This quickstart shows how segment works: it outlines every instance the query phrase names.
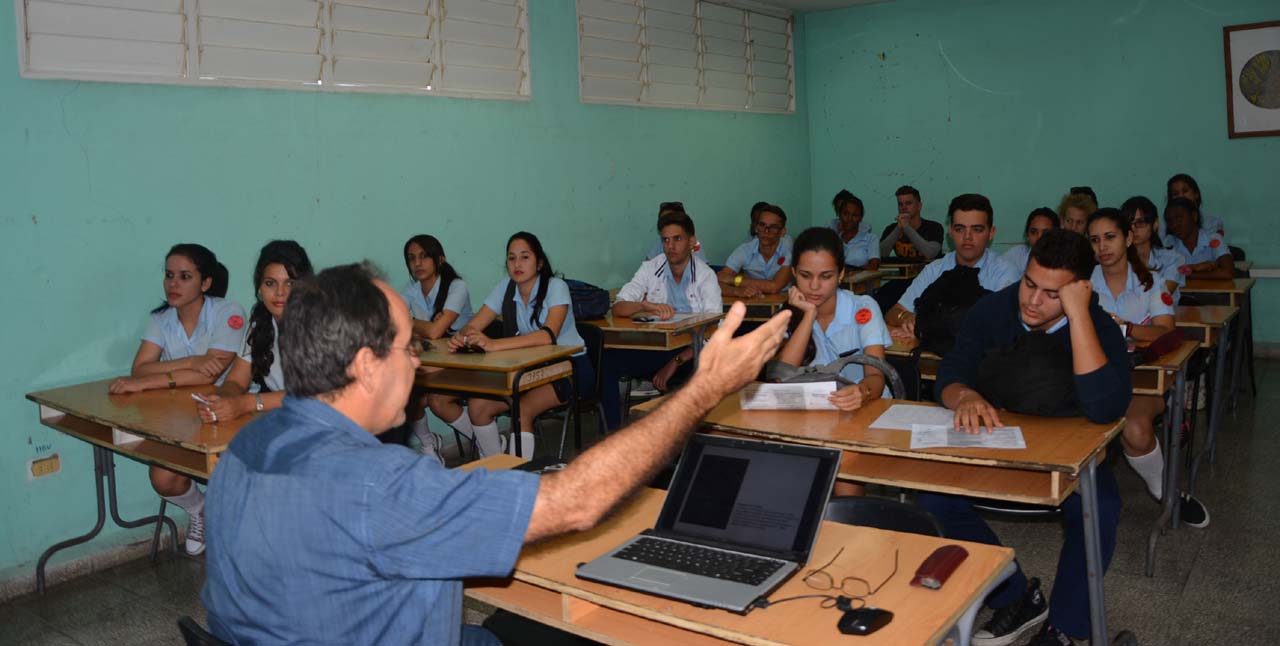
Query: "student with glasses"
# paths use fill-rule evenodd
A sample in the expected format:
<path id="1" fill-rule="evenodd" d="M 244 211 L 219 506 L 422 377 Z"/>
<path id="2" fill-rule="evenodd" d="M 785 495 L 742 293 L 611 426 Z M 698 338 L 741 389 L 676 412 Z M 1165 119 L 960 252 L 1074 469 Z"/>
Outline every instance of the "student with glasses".
<path id="1" fill-rule="evenodd" d="M 1121 211 L 1130 222 L 1134 249 L 1152 273 L 1158 276 L 1164 283 L 1166 291 L 1171 294 L 1175 303 L 1180 301 L 1180 289 L 1186 285 L 1186 276 L 1179 269 L 1188 263 L 1182 255 L 1165 247 L 1157 231 L 1157 222 L 1159 218 L 1159 211 L 1152 201 L 1142 195 L 1128 198 L 1121 206 Z"/>
<path id="2" fill-rule="evenodd" d="M 792 243 L 790 238 L 786 236 L 786 215 L 780 206 L 769 204 L 760 209 L 755 222 L 755 238 L 737 247 L 731 254 L 717 276 L 723 293 L 735 297 L 750 298 L 766 294 L 776 294 L 784 290 L 792 280 L 792 270 L 789 263 Z"/>

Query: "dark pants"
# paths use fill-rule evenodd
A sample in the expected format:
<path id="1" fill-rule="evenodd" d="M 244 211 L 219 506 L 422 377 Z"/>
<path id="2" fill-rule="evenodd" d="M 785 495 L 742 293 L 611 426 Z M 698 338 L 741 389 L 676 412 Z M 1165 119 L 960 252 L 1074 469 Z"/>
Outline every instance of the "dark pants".
<path id="1" fill-rule="evenodd" d="M 613 431 L 621 425 L 621 399 L 618 387 L 619 380 L 624 377 L 648 378 L 659 370 L 683 350 L 665 351 L 609 349 L 604 352 L 602 360 L 601 399 L 608 429 Z"/>
<path id="2" fill-rule="evenodd" d="M 1065 518 L 1065 537 L 1060 553 L 1052 592 L 1049 599 L 1049 623 L 1072 637 L 1087 638 L 1090 632 L 1089 598 L 1086 567 L 1082 500 L 1079 493 L 1074 493 L 1064 501 L 1062 508 Z M 916 497 L 917 504 L 934 515 L 942 526 L 947 538 L 994 545 L 1001 545 L 997 536 L 973 507 L 974 499 L 965 497 L 921 492 Z M 1117 483 L 1109 466 L 1099 464 L 1096 474 L 1100 537 L 1104 573 L 1114 553 L 1121 503 Z M 1001 608 L 1017 601 L 1025 591 L 1028 580 L 1020 567 L 1014 574 L 987 597 L 986 604 L 993 608 Z"/>

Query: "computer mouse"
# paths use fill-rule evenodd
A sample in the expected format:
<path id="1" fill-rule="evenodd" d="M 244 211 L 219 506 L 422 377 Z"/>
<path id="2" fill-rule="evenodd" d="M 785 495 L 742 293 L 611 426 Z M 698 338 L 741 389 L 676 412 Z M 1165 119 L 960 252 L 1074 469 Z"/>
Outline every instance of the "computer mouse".
<path id="1" fill-rule="evenodd" d="M 844 634 L 865 636 L 875 632 L 890 622 L 893 617 L 893 612 L 873 607 L 867 607 L 846 611 L 838 622 L 838 629 Z"/>

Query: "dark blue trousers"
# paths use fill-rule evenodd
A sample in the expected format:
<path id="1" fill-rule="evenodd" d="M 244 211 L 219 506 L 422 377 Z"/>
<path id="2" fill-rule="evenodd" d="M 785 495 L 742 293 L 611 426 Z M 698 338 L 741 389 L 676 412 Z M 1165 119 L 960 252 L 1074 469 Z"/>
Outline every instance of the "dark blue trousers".
<path id="1" fill-rule="evenodd" d="M 1087 581 L 1082 500 L 1079 493 L 1074 493 L 1064 501 L 1062 508 L 1065 518 L 1065 537 L 1060 553 L 1052 592 L 1049 598 L 1049 623 L 1074 638 L 1088 638 L 1090 633 L 1089 595 Z M 916 497 L 917 504 L 934 515 L 941 524 L 947 538 L 994 545 L 1001 545 L 997 536 L 974 508 L 975 498 L 920 492 Z M 1099 524 L 1104 573 L 1114 554 L 1121 504 L 1117 483 L 1110 467 L 1100 464 L 1096 471 Z M 1027 579 L 1020 567 L 1014 574 L 987 597 L 988 607 L 1001 608 L 1017 601 L 1026 589 Z"/>
<path id="2" fill-rule="evenodd" d="M 621 399 L 618 387 L 619 380 L 624 377 L 648 378 L 662 368 L 669 361 L 681 351 L 607 349 L 604 353 L 602 359 L 601 401 L 609 430 L 617 430 L 621 421 Z"/>

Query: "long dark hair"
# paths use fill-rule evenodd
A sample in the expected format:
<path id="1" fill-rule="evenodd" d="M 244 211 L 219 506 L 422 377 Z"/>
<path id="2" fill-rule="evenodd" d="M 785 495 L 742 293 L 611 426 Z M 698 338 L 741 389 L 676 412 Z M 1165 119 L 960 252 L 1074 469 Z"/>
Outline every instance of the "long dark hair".
<path id="1" fill-rule="evenodd" d="M 1114 223 L 1124 237 L 1128 237 L 1131 233 L 1131 226 L 1130 219 L 1117 209 L 1109 207 L 1104 207 L 1091 214 L 1087 221 L 1086 229 L 1098 220 L 1106 219 Z M 1145 290 L 1151 289 L 1153 282 L 1152 274 L 1133 245 L 1128 245 L 1126 251 L 1126 258 Z"/>
<path id="2" fill-rule="evenodd" d="M 179 243 L 170 248 L 165 257 L 166 261 L 170 257 L 177 255 L 185 257 L 195 265 L 199 274 L 201 283 L 206 278 L 212 278 L 211 286 L 203 295 L 221 298 L 225 297 L 228 287 L 229 273 L 226 267 L 218 261 L 214 252 L 201 245 L 193 243 Z M 151 311 L 153 313 L 163 312 L 171 307 L 167 300 Z"/>
<path id="3" fill-rule="evenodd" d="M 1195 179 L 1188 174 L 1184 173 L 1179 173 L 1174 175 L 1167 180 L 1166 197 L 1167 204 L 1171 201 L 1173 185 L 1178 182 L 1186 183 L 1195 193 L 1197 197 L 1196 202 L 1197 207 L 1202 206 L 1202 196 L 1200 188 Z"/>
<path id="4" fill-rule="evenodd" d="M 801 256 L 807 252 L 826 252 L 832 255 L 836 262 L 837 271 L 843 271 L 846 257 L 843 245 L 838 234 L 829 228 L 825 227 L 813 227 L 802 231 L 793 243 L 791 265 L 795 269 Z M 790 333 L 794 333 L 803 318 L 802 313 L 789 304 L 785 307 L 792 311 L 792 316 L 788 327 Z M 811 336 L 809 342 L 806 347 L 802 363 L 807 364 L 811 363 L 816 356 L 816 344 Z M 837 294 L 832 298 L 838 298 Z"/>
<path id="5" fill-rule="evenodd" d="M 425 234 L 419 234 L 411 237 L 404 245 L 403 254 L 405 258 L 406 266 L 412 278 L 412 270 L 408 257 L 410 244 L 417 244 L 435 265 L 438 276 L 438 285 L 437 296 L 431 314 L 432 321 L 443 310 L 451 283 L 461 277 L 452 266 L 447 262 L 442 245 L 436 237 Z"/>
<path id="6" fill-rule="evenodd" d="M 1158 223 L 1160 212 L 1153 202 L 1145 196 L 1135 196 L 1126 200 L 1122 205 L 1120 210 L 1131 223 L 1137 218 L 1140 211 L 1143 215 L 1144 220 L 1149 221 L 1152 230 L 1151 235 L 1152 248 L 1160 248 L 1164 246 L 1159 235 Z"/>
<path id="7" fill-rule="evenodd" d="M 541 266 L 539 270 L 540 283 L 538 291 L 534 299 L 531 320 L 531 325 L 538 326 L 538 321 L 549 287 L 549 283 L 554 274 L 551 263 L 547 257 L 539 240 L 534 234 L 521 230 L 510 237 L 506 246 L 508 250 L 514 240 L 523 240 L 528 244 L 534 255 L 536 260 Z"/>
<path id="8" fill-rule="evenodd" d="M 1039 217 L 1043 217 L 1051 221 L 1053 228 L 1060 228 L 1060 219 L 1058 214 L 1050 208 L 1046 206 L 1042 206 L 1031 211 L 1028 216 L 1024 228 L 1024 242 L 1028 241 L 1028 233 L 1034 220 Z"/>
<path id="9" fill-rule="evenodd" d="M 266 268 L 273 263 L 282 265 L 292 280 L 311 277 L 314 273 L 312 265 L 304 248 L 294 240 L 273 240 L 262 247 L 253 275 L 253 283 L 256 302 L 251 310 L 249 331 L 247 339 L 251 355 L 252 381 L 258 384 L 260 391 L 265 392 L 269 390 L 265 381 L 276 358 L 273 351 L 275 340 L 275 327 L 271 323 L 271 314 L 260 298 L 260 288 Z"/>

